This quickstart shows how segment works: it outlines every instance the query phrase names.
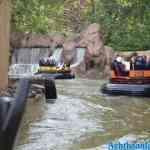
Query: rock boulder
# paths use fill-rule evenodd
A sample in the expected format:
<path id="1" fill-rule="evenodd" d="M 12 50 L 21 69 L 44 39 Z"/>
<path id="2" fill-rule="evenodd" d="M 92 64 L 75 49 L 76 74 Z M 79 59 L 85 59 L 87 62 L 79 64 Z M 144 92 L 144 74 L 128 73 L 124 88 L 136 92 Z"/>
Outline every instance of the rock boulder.
<path id="1" fill-rule="evenodd" d="M 69 40 L 71 39 L 67 40 L 66 40 L 63 45 L 62 59 L 65 63 L 70 64 L 73 62 L 76 55 L 76 50 L 75 52 L 76 46 L 76 42 L 73 40 Z"/>
<path id="2" fill-rule="evenodd" d="M 81 33 L 81 41 L 79 43 L 80 46 L 83 47 L 87 47 L 87 52 L 92 56 L 99 56 L 101 51 L 103 51 L 104 48 L 103 35 L 101 31 L 100 25 L 95 23 L 90 25 L 82 32 Z"/>

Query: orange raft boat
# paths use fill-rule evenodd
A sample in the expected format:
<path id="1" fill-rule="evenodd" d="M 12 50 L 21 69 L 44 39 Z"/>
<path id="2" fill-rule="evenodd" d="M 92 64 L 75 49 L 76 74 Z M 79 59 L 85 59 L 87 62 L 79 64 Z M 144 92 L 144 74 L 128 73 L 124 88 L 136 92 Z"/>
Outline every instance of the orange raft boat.
<path id="1" fill-rule="evenodd" d="M 150 97 L 150 70 L 131 70 L 126 74 L 128 75 L 123 76 L 119 75 L 117 71 L 116 73 L 116 70 L 112 70 L 111 73 L 111 77 L 109 81 L 109 83 L 103 85 L 101 91 L 106 94 L 117 95 L 125 95 L 142 96 L 146 96 Z"/>

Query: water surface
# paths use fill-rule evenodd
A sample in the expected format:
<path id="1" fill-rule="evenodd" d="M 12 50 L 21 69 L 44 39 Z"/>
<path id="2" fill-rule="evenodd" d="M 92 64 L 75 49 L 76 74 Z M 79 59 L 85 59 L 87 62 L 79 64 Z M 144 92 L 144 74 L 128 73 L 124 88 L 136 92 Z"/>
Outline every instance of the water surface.
<path id="1" fill-rule="evenodd" d="M 145 140 L 150 140 L 150 98 L 142 98 L 122 96 L 107 96 L 100 93 L 100 87 L 105 81 L 90 80 L 80 79 L 75 80 L 65 81 L 57 81 L 56 85 L 59 93 L 58 98 L 54 104 L 45 103 L 44 97 L 38 100 L 29 100 L 27 108 L 23 122 L 19 139 L 16 150 L 100 150 L 107 149 L 107 145 L 110 141 L 133 142 L 137 142 L 141 143 Z"/>

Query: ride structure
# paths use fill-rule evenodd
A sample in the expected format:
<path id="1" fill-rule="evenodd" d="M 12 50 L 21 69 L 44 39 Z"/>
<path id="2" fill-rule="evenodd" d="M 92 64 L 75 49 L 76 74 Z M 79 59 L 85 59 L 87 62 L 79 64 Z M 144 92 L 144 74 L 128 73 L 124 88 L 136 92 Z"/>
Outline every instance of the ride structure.
<path id="1" fill-rule="evenodd" d="M 115 95 L 126 95 L 139 96 L 150 97 L 150 69 L 145 67 L 146 66 L 139 67 L 135 66 L 125 73 L 121 73 L 121 71 L 120 69 L 116 67 L 114 69 L 112 66 L 111 75 L 111 76 L 109 80 L 109 83 L 104 84 L 101 89 L 102 92 L 106 94 Z"/>

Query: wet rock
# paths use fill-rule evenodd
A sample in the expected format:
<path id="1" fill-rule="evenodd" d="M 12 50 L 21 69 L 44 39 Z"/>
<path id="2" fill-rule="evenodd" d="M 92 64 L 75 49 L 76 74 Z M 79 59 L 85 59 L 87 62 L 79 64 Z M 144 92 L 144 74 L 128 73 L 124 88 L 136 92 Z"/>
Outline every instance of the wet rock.
<path id="1" fill-rule="evenodd" d="M 10 44 L 12 48 L 22 48 L 27 47 L 31 48 L 36 47 L 56 47 L 58 45 L 63 45 L 63 44 L 65 40 L 65 36 L 61 34 L 59 35 L 50 35 L 46 34 L 48 35 L 38 34 L 34 34 L 28 33 L 30 34 L 15 32 L 13 33 L 11 33 Z"/>
<path id="2" fill-rule="evenodd" d="M 28 97 L 31 98 L 35 98 L 36 99 L 44 94 L 44 88 L 45 90 L 44 86 L 36 84 L 33 84 L 30 89 Z M 18 82 L 16 82 L 8 86 L 8 88 L 6 90 L 0 91 L 0 96 L 13 97 L 17 96 L 16 95 Z"/>
<path id="3" fill-rule="evenodd" d="M 105 46 L 104 47 L 103 32 L 99 24 L 97 24 L 95 23 L 90 25 L 81 33 L 80 38 L 79 45 L 82 47 L 86 47 L 86 49 L 85 60 L 84 60 L 86 67 L 86 72 L 87 70 L 86 76 L 94 76 L 91 74 L 95 74 L 95 76 L 103 73 L 104 75 L 106 69 L 109 73 L 108 68 L 108 64 L 109 66 L 111 62 L 113 57 L 114 53 L 111 47 Z M 95 72 L 94 70 L 95 68 Z"/>
<path id="4" fill-rule="evenodd" d="M 34 98 L 38 96 L 38 95 L 42 95 L 43 94 L 45 89 L 44 86 L 37 84 L 32 84 L 31 89 L 30 87 L 29 98 Z"/>
<path id="5" fill-rule="evenodd" d="M 51 53 L 53 48 L 59 45 L 63 45 L 63 51 L 61 61 L 67 64 L 71 64 L 75 61 L 77 53 L 76 52 L 76 47 L 84 47 L 86 50 L 85 56 L 83 61 L 82 61 L 80 65 L 73 69 L 75 73 L 76 73 L 81 76 L 86 76 L 86 74 L 91 74 L 92 70 L 95 69 L 95 72 L 98 73 L 106 75 L 109 71 L 109 66 L 115 54 L 112 48 L 104 45 L 103 31 L 100 26 L 100 25 L 95 23 L 90 25 L 87 28 L 79 34 L 73 37 L 69 38 L 67 38 L 63 35 L 52 35 L 54 36 L 44 35 L 22 34 L 22 37 L 15 33 L 12 41 L 14 47 L 16 47 L 15 44 L 22 47 L 29 47 L 52 46 L 50 51 Z M 15 36 L 16 34 L 17 36 L 16 38 Z"/>
<path id="6" fill-rule="evenodd" d="M 105 57 L 106 61 L 106 65 L 110 65 L 115 55 L 116 55 L 112 48 L 107 46 L 104 46 L 104 50 L 106 58 Z"/>
<path id="7" fill-rule="evenodd" d="M 68 39 L 64 42 L 63 46 L 64 48 L 63 52 L 62 59 L 65 63 L 72 63 L 75 57 L 76 57 L 76 53 L 75 48 L 78 47 L 85 47 L 86 49 L 85 57 L 83 61 L 82 61 L 80 65 L 73 69 L 74 72 L 80 76 L 92 76 L 92 74 L 92 73 L 89 72 L 94 72 L 96 73 L 93 73 L 95 75 L 103 74 L 106 75 L 105 70 L 109 73 L 108 69 L 113 57 L 114 57 L 114 53 L 111 47 L 105 46 L 104 47 L 103 33 L 101 28 L 99 24 L 94 23 L 94 24 L 89 25 L 84 31 L 80 33 L 81 34 L 75 37 L 77 38 Z"/>
<path id="8" fill-rule="evenodd" d="M 29 35 L 24 38 L 21 43 L 22 45 L 22 47 L 50 47 L 52 43 L 52 38 L 48 35 L 44 35 L 36 34 L 34 35 Z"/>
<path id="9" fill-rule="evenodd" d="M 87 48 L 87 52 L 92 56 L 99 56 L 101 51 L 105 50 L 104 49 L 103 35 L 101 31 L 100 25 L 95 23 L 90 25 L 89 25 L 86 30 L 85 29 L 82 33 L 81 31 L 81 42 L 80 40 L 79 44 L 81 47 L 85 47 Z"/>
<path id="10" fill-rule="evenodd" d="M 10 34 L 10 45 L 12 49 L 17 48 L 23 47 L 22 46 L 22 45 L 21 41 L 28 36 L 26 35 L 28 34 L 18 32 L 14 32 Z"/>
<path id="11" fill-rule="evenodd" d="M 14 86 L 9 86 L 7 89 L 0 91 L 0 96 L 13 97 L 15 96 L 16 91 L 16 87 Z"/>
<path id="12" fill-rule="evenodd" d="M 88 70 L 86 74 L 85 73 L 85 78 L 96 79 L 98 79 L 102 77 L 102 75 L 99 71 L 98 69 L 94 68 L 89 70 Z"/>
<path id="13" fill-rule="evenodd" d="M 85 47 L 86 51 L 84 60 L 82 61 L 80 65 L 73 69 L 73 71 L 77 74 L 82 77 L 92 77 L 93 79 L 93 76 L 104 76 L 109 74 L 110 73 L 110 69 L 109 66 L 111 63 L 113 56 L 114 58 L 114 53 L 112 48 L 104 45 L 103 34 L 102 30 L 99 24 L 94 23 L 94 24 L 89 25 L 84 31 L 80 33 L 80 35 L 73 39 L 67 40 L 65 41 L 63 45 L 64 47 L 63 55 L 63 59 L 65 63 L 71 63 L 75 57 L 76 56 L 75 49 L 77 47 Z"/>
<path id="14" fill-rule="evenodd" d="M 52 46 L 55 47 L 59 45 L 63 45 L 65 41 L 65 36 L 63 35 L 55 35 L 53 36 L 52 37 Z"/>
<path id="15" fill-rule="evenodd" d="M 81 64 L 71 70 L 77 75 L 81 77 L 85 77 L 86 71 L 86 65 L 84 61 L 81 63 L 79 63 Z"/>
<path id="16" fill-rule="evenodd" d="M 110 73 L 110 68 L 111 70 L 110 65 L 106 65 L 104 69 L 102 74 L 101 75 L 102 78 L 109 78 L 111 74 Z"/>
<path id="17" fill-rule="evenodd" d="M 63 62 L 67 64 L 71 64 L 73 61 L 76 55 L 76 49 L 75 51 L 76 47 L 76 42 L 73 40 L 68 39 L 70 40 L 66 40 L 63 45 L 62 60 Z"/>

